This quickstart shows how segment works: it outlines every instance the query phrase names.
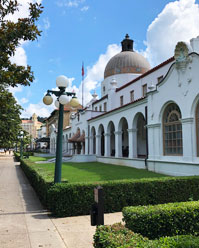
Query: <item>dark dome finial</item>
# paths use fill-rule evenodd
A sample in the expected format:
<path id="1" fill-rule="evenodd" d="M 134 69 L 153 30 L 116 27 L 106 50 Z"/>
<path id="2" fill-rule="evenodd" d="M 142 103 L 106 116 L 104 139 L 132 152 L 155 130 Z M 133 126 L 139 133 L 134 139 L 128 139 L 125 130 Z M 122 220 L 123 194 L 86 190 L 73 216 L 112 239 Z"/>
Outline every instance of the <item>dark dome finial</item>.
<path id="1" fill-rule="evenodd" d="M 133 53 L 133 40 L 131 40 L 128 34 L 126 34 L 125 39 L 121 42 L 122 46 L 122 52 L 125 51 L 132 51 Z"/>
<path id="2" fill-rule="evenodd" d="M 127 33 L 125 37 L 127 39 L 129 39 L 129 35 Z"/>

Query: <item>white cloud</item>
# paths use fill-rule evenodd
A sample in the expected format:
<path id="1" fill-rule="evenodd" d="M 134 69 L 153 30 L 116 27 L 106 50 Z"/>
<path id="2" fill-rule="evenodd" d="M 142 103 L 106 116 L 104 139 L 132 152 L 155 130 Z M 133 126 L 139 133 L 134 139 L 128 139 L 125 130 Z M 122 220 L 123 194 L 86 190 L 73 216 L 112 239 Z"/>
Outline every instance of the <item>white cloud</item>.
<path id="1" fill-rule="evenodd" d="M 113 56 L 121 51 L 121 47 L 120 46 L 116 44 L 112 44 L 107 47 L 107 49 L 106 53 L 100 55 L 97 61 L 93 66 L 89 67 L 86 68 L 87 71 L 86 76 L 84 80 L 84 105 L 89 102 L 92 98 L 91 91 L 95 90 L 96 88 L 99 84 L 104 78 L 104 71 L 105 67 L 108 62 Z M 82 102 L 82 83 L 81 83 L 77 92 L 77 95 L 80 102 Z"/>
<path id="2" fill-rule="evenodd" d="M 81 11 L 84 12 L 88 11 L 89 7 L 90 6 L 85 6 L 81 8 Z"/>
<path id="3" fill-rule="evenodd" d="M 29 3 L 40 3 L 43 1 L 41 0 L 31 0 L 27 1 L 23 0 L 18 0 L 19 5 L 18 10 L 19 11 L 17 11 L 13 14 L 9 14 L 7 17 L 7 19 L 13 21 L 13 22 L 17 22 L 18 18 L 27 18 L 29 15 Z"/>
<path id="4" fill-rule="evenodd" d="M 181 0 L 169 3 L 168 3 L 162 11 L 149 26 L 147 32 L 147 41 L 144 43 L 148 46 L 144 54 L 148 59 L 152 66 L 160 63 L 172 56 L 173 56 L 175 47 L 178 41 L 184 41 L 189 42 L 190 39 L 199 35 L 199 6 L 195 0 Z"/>
<path id="5" fill-rule="evenodd" d="M 20 102 L 23 104 L 27 103 L 29 100 L 27 98 L 23 98 L 19 100 L 21 101 Z"/>
<path id="6" fill-rule="evenodd" d="M 47 17 L 43 19 L 44 27 L 45 30 L 48 30 L 50 27 L 50 22 L 48 18 L 49 17 Z"/>
<path id="7" fill-rule="evenodd" d="M 9 59 L 11 60 L 10 61 L 13 63 L 15 63 L 20 66 L 25 66 L 26 68 L 27 64 L 27 56 L 25 51 L 23 47 L 19 47 L 17 49 L 16 47 L 15 55 Z"/>
<path id="8" fill-rule="evenodd" d="M 14 97 L 17 92 L 22 92 L 23 88 L 22 85 L 18 85 L 17 87 L 11 87 L 11 86 L 8 88 L 9 90 L 13 95 Z"/>
<path id="9" fill-rule="evenodd" d="M 33 113 L 35 113 L 39 116 L 42 117 L 46 117 L 50 116 L 50 114 L 54 109 L 53 104 L 48 107 L 45 107 L 47 106 L 42 103 L 44 102 L 40 102 L 36 104 L 29 104 L 29 105 L 26 109 L 22 111 L 21 117 L 24 118 L 31 118 L 29 117 L 33 115 Z"/>
<path id="10" fill-rule="evenodd" d="M 85 0 L 59 0 L 61 1 L 57 1 L 56 3 L 58 7 L 77 7 L 75 8 L 80 7 L 78 6 L 85 2 Z"/>
<path id="11" fill-rule="evenodd" d="M 19 11 L 15 11 L 14 14 L 11 14 L 7 15 L 6 19 L 15 22 L 17 22 L 18 18 L 27 18 L 29 15 L 29 3 L 40 3 L 43 1 L 41 0 L 32 0 L 26 1 L 22 0 L 18 0 L 19 5 L 18 10 Z M 12 57 L 10 59 L 12 63 L 16 63 L 18 65 L 27 66 L 27 58 L 26 53 L 23 47 L 22 47 L 23 45 L 28 43 L 28 41 L 24 42 L 25 41 L 21 41 L 20 44 L 20 46 L 16 48 L 15 55 Z"/>

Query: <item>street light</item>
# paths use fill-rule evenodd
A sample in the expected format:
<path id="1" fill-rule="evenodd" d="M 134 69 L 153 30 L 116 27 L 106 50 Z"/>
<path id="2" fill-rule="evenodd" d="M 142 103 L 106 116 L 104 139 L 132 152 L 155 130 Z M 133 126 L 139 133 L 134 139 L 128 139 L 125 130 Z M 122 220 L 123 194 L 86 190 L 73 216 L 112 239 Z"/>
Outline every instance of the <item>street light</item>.
<path id="1" fill-rule="evenodd" d="M 23 156 L 23 144 L 24 132 L 25 131 L 21 130 L 18 136 L 18 139 L 20 139 L 20 157 L 22 160 Z"/>
<path id="2" fill-rule="evenodd" d="M 68 78 L 62 75 L 58 76 L 56 80 L 56 84 L 59 89 L 59 91 L 49 90 L 47 92 L 43 99 L 44 104 L 48 105 L 52 104 L 53 100 L 51 94 L 54 94 L 57 98 L 56 102 L 55 100 L 55 105 L 58 109 L 59 107 L 58 129 L 56 151 L 55 171 L 54 178 L 54 183 L 60 183 L 61 181 L 61 176 L 62 156 L 62 144 L 63 124 L 63 115 L 64 105 L 68 103 L 68 101 L 72 108 L 76 108 L 79 104 L 75 93 L 73 92 L 66 92 L 65 90 L 69 83 Z M 73 96 L 69 102 L 69 96 Z"/>

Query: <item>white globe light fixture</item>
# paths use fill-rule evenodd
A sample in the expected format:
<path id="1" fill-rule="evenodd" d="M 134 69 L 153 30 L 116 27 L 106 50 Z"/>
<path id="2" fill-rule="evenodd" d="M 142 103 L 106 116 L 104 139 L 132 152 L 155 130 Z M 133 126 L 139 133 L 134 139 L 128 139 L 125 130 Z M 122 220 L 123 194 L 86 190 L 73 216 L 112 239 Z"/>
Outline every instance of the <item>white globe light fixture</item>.
<path id="1" fill-rule="evenodd" d="M 66 96 L 68 95 L 61 95 L 59 98 L 59 103 L 61 103 L 63 105 L 67 104 L 69 101 L 68 97 Z"/>
<path id="2" fill-rule="evenodd" d="M 69 82 L 68 78 L 66 76 L 62 75 L 60 77 L 59 75 L 56 79 L 56 84 L 58 88 L 66 88 L 68 86 Z"/>
<path id="3" fill-rule="evenodd" d="M 43 103 L 46 105 L 51 105 L 53 101 L 53 99 L 51 95 L 45 95 L 43 98 Z"/>
<path id="4" fill-rule="evenodd" d="M 59 109 L 60 105 L 59 101 L 57 99 L 55 102 L 55 107 Z"/>
<path id="5" fill-rule="evenodd" d="M 74 108 L 78 107 L 79 106 L 79 102 L 76 96 L 73 96 L 70 102 L 70 105 Z"/>

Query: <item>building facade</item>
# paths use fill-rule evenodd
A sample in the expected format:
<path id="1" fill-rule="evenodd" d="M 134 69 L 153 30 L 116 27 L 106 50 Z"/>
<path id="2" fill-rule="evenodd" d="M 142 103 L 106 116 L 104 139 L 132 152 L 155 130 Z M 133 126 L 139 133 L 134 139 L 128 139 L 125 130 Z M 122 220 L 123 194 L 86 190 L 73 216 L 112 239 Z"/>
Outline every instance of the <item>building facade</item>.
<path id="1" fill-rule="evenodd" d="M 79 112 L 72 116 L 70 125 L 64 130 L 63 137 L 63 148 L 66 154 L 73 155 L 73 161 L 87 161 L 96 160 L 102 162 L 130 166 L 149 170 L 170 175 L 199 175 L 199 64 L 199 37 L 191 39 L 190 43 L 178 42 L 174 52 L 174 56 L 165 61 L 159 65 L 151 69 L 149 64 L 144 57 L 137 53 L 133 49 L 133 42 L 127 34 L 125 38 L 122 42 L 122 51 L 111 59 L 106 66 L 104 73 L 104 79 L 101 85 L 101 97 L 98 101 L 95 93 L 92 99 L 84 110 Z M 56 143 L 56 131 L 51 136 L 50 142 Z"/>
<path id="2" fill-rule="evenodd" d="M 22 121 L 21 125 L 23 130 L 27 131 L 32 138 L 35 139 L 38 137 L 38 129 L 40 129 L 40 128 L 42 124 L 42 123 L 38 121 L 37 115 L 35 113 L 32 115 L 32 119 L 28 120 L 26 119 L 22 119 Z"/>

